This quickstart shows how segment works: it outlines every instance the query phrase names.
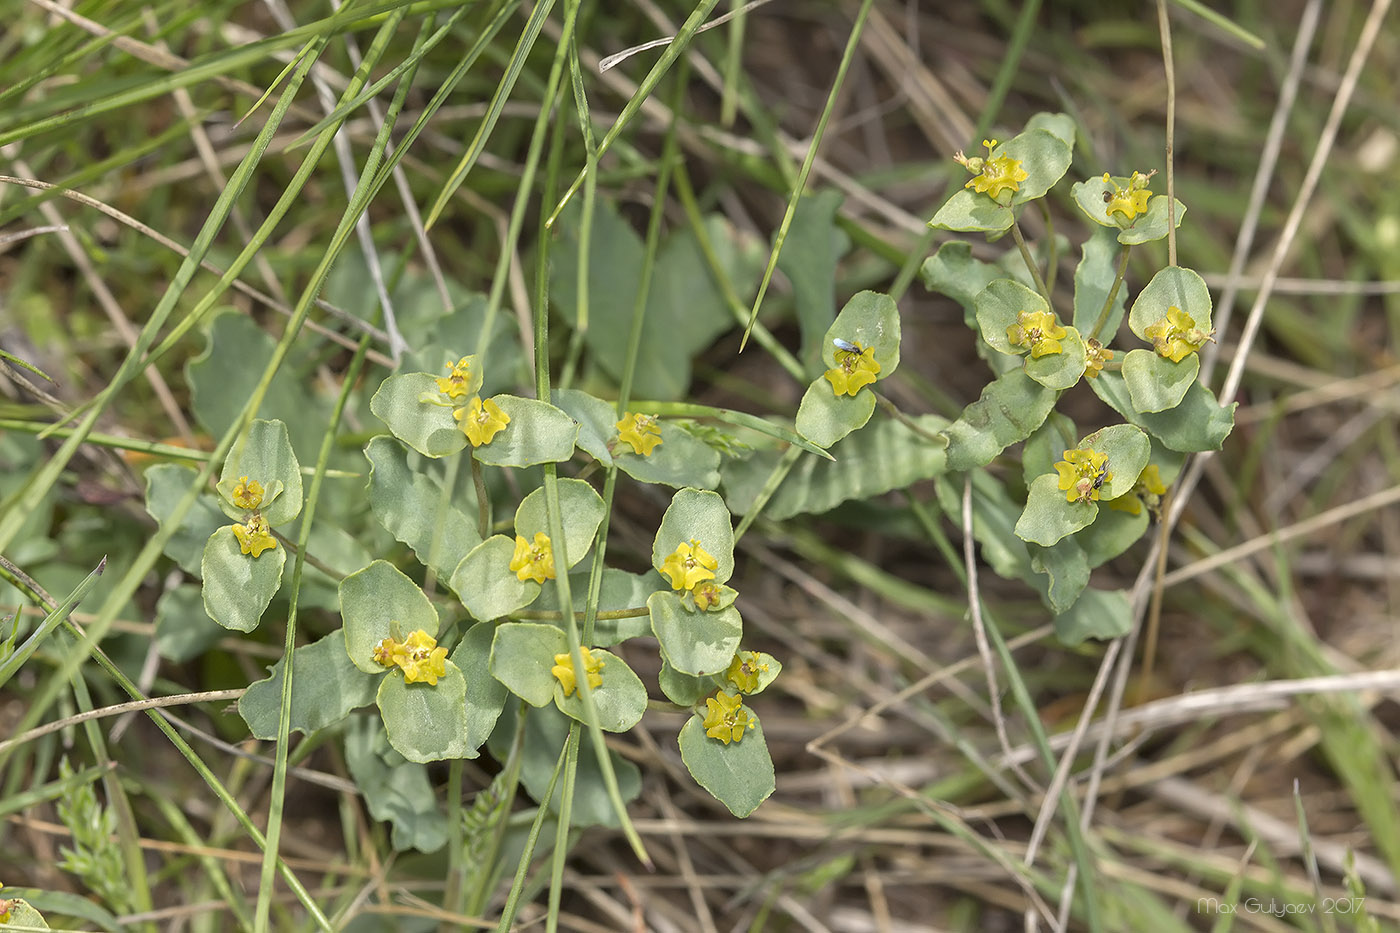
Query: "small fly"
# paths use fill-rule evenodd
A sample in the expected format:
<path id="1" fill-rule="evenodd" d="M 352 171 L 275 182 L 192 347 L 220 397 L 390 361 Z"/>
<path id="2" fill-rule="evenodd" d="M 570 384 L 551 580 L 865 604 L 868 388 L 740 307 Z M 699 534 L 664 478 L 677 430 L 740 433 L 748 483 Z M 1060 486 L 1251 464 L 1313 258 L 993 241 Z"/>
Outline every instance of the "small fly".
<path id="1" fill-rule="evenodd" d="M 833 345 L 842 350 L 849 352 L 858 354 L 863 352 L 862 348 L 859 344 L 853 343 L 842 338 L 838 337 L 832 339 Z"/>

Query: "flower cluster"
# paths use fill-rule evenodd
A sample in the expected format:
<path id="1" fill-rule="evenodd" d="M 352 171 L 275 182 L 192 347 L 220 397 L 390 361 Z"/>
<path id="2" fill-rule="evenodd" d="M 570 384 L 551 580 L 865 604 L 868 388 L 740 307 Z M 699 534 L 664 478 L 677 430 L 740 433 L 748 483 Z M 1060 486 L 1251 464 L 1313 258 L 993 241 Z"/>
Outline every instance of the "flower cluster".
<path id="1" fill-rule="evenodd" d="M 1097 339 L 1091 338 L 1085 342 L 1086 350 L 1086 365 L 1085 374 L 1087 378 L 1094 379 L 1098 377 L 1106 362 L 1113 360 L 1114 352 L 1108 349 Z"/>
<path id="2" fill-rule="evenodd" d="M 684 590 L 693 591 L 697 584 L 707 580 L 713 580 L 718 566 L 717 559 L 704 550 L 695 538 L 687 543 L 683 542 L 663 562 L 661 573 L 670 580 L 673 590 Z"/>
<path id="3" fill-rule="evenodd" d="M 837 366 L 824 372 L 824 377 L 831 383 L 834 395 L 839 396 L 845 395 L 854 396 L 865 386 L 874 383 L 882 367 L 873 357 L 873 347 L 863 347 L 857 343 L 848 343 L 843 341 L 835 352 Z"/>
<path id="4" fill-rule="evenodd" d="M 491 399 L 482 399 L 478 396 L 474 396 L 467 407 L 454 409 L 453 418 L 459 422 L 459 426 L 473 447 L 477 447 L 490 444 L 496 435 L 510 423 L 510 417 Z M 445 380 L 439 379 L 439 384 Z"/>
<path id="5" fill-rule="evenodd" d="M 532 543 L 522 536 L 516 535 L 515 548 L 509 567 L 520 581 L 532 580 L 541 584 L 556 577 L 556 572 L 551 542 L 548 536 L 542 532 L 537 532 Z"/>
<path id="6" fill-rule="evenodd" d="M 657 416 L 630 412 L 626 412 L 622 420 L 616 422 L 615 426 L 619 433 L 620 440 L 630 445 L 634 453 L 643 456 L 650 456 L 655 447 L 663 443 L 657 422 Z"/>
<path id="7" fill-rule="evenodd" d="M 1214 330 L 1208 332 L 1196 326 L 1194 318 L 1179 308 L 1172 306 L 1168 308 L 1167 316 L 1145 328 L 1144 336 L 1151 341 L 1158 355 L 1177 363 L 1198 350 L 1209 340 L 1213 340 Z"/>
<path id="8" fill-rule="evenodd" d="M 733 742 L 739 742 L 747 730 L 755 727 L 757 722 L 747 709 L 742 706 L 742 696 L 729 694 L 722 691 L 706 700 L 707 710 L 703 723 L 707 736 L 722 741 L 726 746 Z"/>
<path id="9" fill-rule="evenodd" d="M 1000 195 L 1005 191 L 1014 192 L 1019 190 L 1019 183 L 1029 177 L 1020 160 L 1014 159 L 1004 154 L 993 158 L 992 153 L 1000 143 L 994 139 L 983 139 L 982 144 L 988 151 L 987 157 L 966 157 L 961 150 L 955 153 L 953 158 L 975 176 L 964 185 L 980 193 L 985 193 L 995 200 L 1001 201 Z"/>
<path id="10" fill-rule="evenodd" d="M 1134 170 L 1127 189 L 1122 188 L 1112 181 L 1108 173 L 1103 176 L 1104 183 L 1113 185 L 1113 191 L 1104 191 L 1105 211 L 1108 220 L 1114 220 L 1113 214 L 1120 214 L 1127 221 L 1133 221 L 1138 214 L 1146 212 L 1151 193 L 1147 186 L 1151 177 L 1156 174 L 1156 169 L 1145 175 Z"/>
<path id="11" fill-rule="evenodd" d="M 756 691 L 759 685 L 760 676 L 768 671 L 768 666 L 762 662 L 758 652 L 751 651 L 745 652 L 741 651 L 736 654 L 725 674 L 726 678 L 744 695 Z"/>
<path id="12" fill-rule="evenodd" d="M 448 363 L 449 376 L 435 378 L 438 389 L 450 399 L 456 399 L 464 397 L 468 394 L 471 375 L 469 357 L 463 357 L 456 363 Z"/>
<path id="13" fill-rule="evenodd" d="M 1142 472 L 1133 488 L 1126 494 L 1109 501 L 1110 508 L 1128 513 L 1135 516 L 1140 514 L 1144 505 L 1155 514 L 1161 506 L 1161 497 L 1166 494 L 1167 488 L 1160 475 L 1159 467 L 1155 464 L 1149 464 Z"/>
<path id="14" fill-rule="evenodd" d="M 1108 470 L 1108 455 L 1088 449 L 1071 449 L 1064 452 L 1064 460 L 1053 465 L 1059 474 L 1058 488 L 1066 493 L 1066 500 L 1070 502 L 1087 502 L 1100 499 L 1101 490 L 1104 484 L 1111 482 L 1113 474 Z"/>
<path id="15" fill-rule="evenodd" d="M 276 539 L 271 535 L 269 526 L 266 520 L 258 510 L 263 503 L 265 488 L 258 481 L 251 481 L 246 475 L 241 477 L 232 494 L 232 501 L 235 506 L 249 511 L 244 524 L 234 523 L 233 533 L 240 546 L 242 553 L 257 558 L 263 551 L 275 548 L 277 544 Z"/>
<path id="16" fill-rule="evenodd" d="M 1033 359 L 1063 352 L 1060 341 L 1067 336 L 1066 329 L 1058 324 L 1052 311 L 1020 311 L 1017 316 L 1017 323 L 1007 328 L 1008 339 L 1012 346 L 1028 352 Z"/>
<path id="17" fill-rule="evenodd" d="M 439 678 L 446 675 L 446 663 L 447 649 L 437 645 L 436 639 L 420 629 L 413 632 L 402 642 L 389 635 L 374 646 L 372 658 L 383 667 L 399 667 L 403 672 L 407 683 L 423 682 L 435 687 Z"/>
<path id="18" fill-rule="evenodd" d="M 554 655 L 554 665 L 551 669 L 551 674 L 561 683 L 565 697 L 571 696 L 577 688 L 577 675 L 570 652 Z M 602 676 L 600 671 L 605 665 L 603 661 L 594 657 L 588 647 L 581 647 L 580 651 L 584 663 L 584 667 L 590 689 L 596 689 L 602 685 Z"/>

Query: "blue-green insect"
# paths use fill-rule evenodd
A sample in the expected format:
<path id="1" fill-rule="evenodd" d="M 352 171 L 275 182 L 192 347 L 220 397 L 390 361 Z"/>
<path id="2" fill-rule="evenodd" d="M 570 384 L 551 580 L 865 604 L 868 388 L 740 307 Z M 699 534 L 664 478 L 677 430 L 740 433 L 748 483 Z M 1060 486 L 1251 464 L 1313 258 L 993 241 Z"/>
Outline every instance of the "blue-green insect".
<path id="1" fill-rule="evenodd" d="M 863 348 L 859 344 L 851 342 L 839 337 L 832 338 L 833 345 L 842 350 L 853 353 L 859 354 L 863 352 Z"/>

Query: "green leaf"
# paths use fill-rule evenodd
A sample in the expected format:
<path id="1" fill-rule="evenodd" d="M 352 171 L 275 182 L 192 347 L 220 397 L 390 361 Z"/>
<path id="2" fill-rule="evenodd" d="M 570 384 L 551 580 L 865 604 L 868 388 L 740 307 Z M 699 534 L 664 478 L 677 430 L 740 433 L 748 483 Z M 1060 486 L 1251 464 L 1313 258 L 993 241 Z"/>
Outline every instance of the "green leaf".
<path id="1" fill-rule="evenodd" d="M 1064 450 L 1074 447 L 1079 434 L 1072 420 L 1060 412 L 1052 412 L 1045 421 L 1026 441 L 1022 449 L 1021 461 L 1023 482 L 1027 487 L 1037 476 L 1054 471 L 1054 463 L 1063 459 Z"/>
<path id="2" fill-rule="evenodd" d="M 1071 646 L 1080 644 L 1088 638 L 1107 639 L 1122 637 L 1130 631 L 1132 623 L 1131 606 L 1126 593 L 1121 590 L 1105 591 L 1091 588 L 1086 590 L 1071 609 L 1055 618 L 1054 623 L 1057 637 L 1063 644 Z"/>
<path id="3" fill-rule="evenodd" d="M 850 237 L 835 224 L 835 217 L 845 196 L 837 189 L 827 189 L 813 195 L 802 197 L 798 202 L 783 250 L 779 255 L 777 266 L 792 284 L 796 313 L 802 337 L 801 359 L 809 375 L 818 372 L 826 332 L 836 314 L 835 299 L 836 275 L 839 261 L 850 247 Z"/>
<path id="4" fill-rule="evenodd" d="M 666 558 L 676 551 L 680 544 L 695 541 L 717 561 L 714 582 L 725 583 L 734 571 L 734 538 L 730 513 L 719 494 L 712 491 L 684 488 L 676 492 L 664 515 L 654 540 L 652 558 L 654 568 L 660 570 Z"/>
<path id="5" fill-rule="evenodd" d="M 1094 228 L 1083 244 L 1081 260 L 1075 271 L 1073 324 L 1083 334 L 1090 334 L 1104 306 L 1117 275 L 1117 269 L 1121 249 L 1117 242 L 1116 229 Z M 1117 333 L 1125 310 L 1128 291 L 1126 282 L 1120 285 L 1107 319 L 1097 338 L 1105 345 L 1109 344 Z"/>
<path id="6" fill-rule="evenodd" d="M 1178 363 L 1162 357 L 1152 350 L 1136 349 L 1129 352 L 1124 360 L 1121 372 L 1134 407 L 1138 412 L 1153 413 L 1168 410 L 1179 404 L 1197 377 L 1200 363 L 1198 354 L 1192 353 Z"/>
<path id="7" fill-rule="evenodd" d="M 1070 145 L 1053 133 L 1044 129 L 1028 129 L 992 151 L 993 158 L 1005 155 L 1021 161 L 1021 168 L 1027 172 L 1028 178 L 1020 182 L 1011 200 L 1013 206 L 1043 197 L 1050 188 L 1063 177 L 1069 167 L 1072 156 Z"/>
<path id="8" fill-rule="evenodd" d="M 246 632 L 254 631 L 279 587 L 286 553 L 282 545 L 262 552 L 257 558 L 243 554 L 230 525 L 225 525 L 213 533 L 207 541 L 201 563 L 204 607 L 209 617 L 228 629 Z"/>
<path id="9" fill-rule="evenodd" d="M 1017 325 L 1020 313 L 1050 312 L 1049 305 L 1037 292 L 1009 279 L 1002 278 L 993 281 L 975 297 L 976 318 L 981 335 L 988 345 L 1000 353 L 1023 357 L 1026 353 L 1024 348 L 1013 345 L 1008 334 L 1009 328 Z"/>
<path id="10" fill-rule="evenodd" d="M 570 567 L 575 565 L 590 551 L 596 532 L 606 512 L 602 499 L 586 481 L 561 477 L 557 482 L 565 547 Z M 549 533 L 544 487 L 539 487 L 525 497 L 515 513 L 515 532 L 532 542 L 537 532 Z M 554 546 L 556 570 L 560 567 L 558 542 Z"/>
<path id="11" fill-rule="evenodd" d="M 913 419 L 928 436 L 920 435 L 894 418 L 878 418 L 857 437 L 848 438 L 831 448 L 835 461 L 801 458 L 765 508 L 764 514 L 775 521 L 799 514 L 827 512 L 844 501 L 866 499 L 941 474 L 946 468 L 945 446 L 930 439 L 949 426 L 946 420 L 934 415 L 923 415 Z M 774 452 L 727 464 L 723 474 L 726 499 L 738 514 L 747 513 L 780 455 Z"/>
<path id="12" fill-rule="evenodd" d="M 183 570 L 193 575 L 199 575 L 203 552 L 210 535 L 228 523 L 215 496 L 200 494 L 179 527 L 164 545 L 163 552 L 176 561 Z M 162 527 L 197 477 L 197 472 L 190 468 L 175 464 L 155 464 L 146 469 L 146 509 Z"/>
<path id="13" fill-rule="evenodd" d="M 1083 549 L 1087 562 L 1091 568 L 1100 566 L 1125 551 L 1147 531 L 1150 520 L 1148 510 L 1142 507 L 1136 515 L 1116 508 L 1109 501 L 1106 508 L 1101 508 L 1093 524 L 1074 536 Z"/>
<path id="14" fill-rule="evenodd" d="M 204 608 L 201 589 L 198 584 L 184 583 L 165 591 L 157 602 L 154 640 L 157 652 L 164 658 L 176 663 L 185 663 L 201 655 L 225 636 L 226 631 L 209 617 Z"/>
<path id="15" fill-rule="evenodd" d="M 1041 545 L 1048 548 L 1063 538 L 1089 525 L 1097 515 L 1098 507 L 1095 502 L 1067 501 L 1065 492 L 1058 488 L 1058 477 L 1054 474 L 1046 474 L 1035 479 L 1030 487 L 1026 506 L 1015 527 L 1015 534 L 1023 540 Z"/>
<path id="16" fill-rule="evenodd" d="M 719 740 L 709 738 L 705 733 L 702 714 L 698 713 L 685 722 L 677 739 L 683 761 L 698 784 L 722 803 L 736 816 L 741 818 L 749 816 L 776 788 L 773 765 L 766 743 L 761 723 L 746 732 L 743 738 L 726 746 Z"/>
<path id="17" fill-rule="evenodd" d="M 1195 322 L 1197 327 L 1206 332 L 1211 332 L 1212 302 L 1208 287 L 1202 278 L 1192 270 L 1169 265 L 1158 272 L 1142 290 L 1133 304 L 1129 314 L 1129 326 L 1133 333 L 1142 339 L 1151 342 L 1146 333 L 1148 327 L 1167 317 L 1169 310 L 1174 307 L 1187 313 Z"/>
<path id="18" fill-rule="evenodd" d="M 450 654 L 448 659 L 461 671 L 466 683 L 465 705 L 466 717 L 466 744 L 473 752 L 486 742 L 500 716 L 509 695 L 506 686 L 493 677 L 490 671 L 491 648 L 496 629 L 494 623 L 480 622 L 470 628 Z"/>
<path id="19" fill-rule="evenodd" d="M 441 576 L 448 576 L 466 554 L 482 542 L 474 522 L 457 505 L 476 507 L 474 500 L 464 503 L 459 495 L 443 497 L 440 481 L 421 470 L 410 467 L 408 450 L 399 440 L 381 434 L 372 438 L 363 453 L 370 464 L 368 496 L 371 507 L 380 524 L 398 540 L 412 548 L 420 561 Z M 437 552 L 432 552 L 435 536 L 438 540 Z"/>
<path id="20" fill-rule="evenodd" d="M 1198 382 L 1192 382 L 1180 404 L 1168 411 L 1157 413 L 1138 413 L 1133 404 L 1121 374 L 1106 372 L 1089 383 L 1096 394 L 1126 418 L 1146 431 L 1170 449 L 1185 453 L 1220 449 L 1233 427 L 1233 414 L 1237 403 L 1221 406 L 1211 391 Z"/>
<path id="21" fill-rule="evenodd" d="M 377 699 L 390 744 L 410 761 L 422 763 L 451 759 L 474 758 L 479 753 L 469 742 L 467 713 L 465 706 L 466 682 L 462 673 L 453 662 L 446 661 L 446 674 L 434 685 L 422 682 L 409 684 L 398 670 L 390 672 L 380 683 Z"/>
<path id="22" fill-rule="evenodd" d="M 580 425 L 576 445 L 606 467 L 615 463 L 613 446 L 618 441 L 617 418 L 615 405 L 577 389 L 557 389 L 552 394 L 553 402 Z M 624 451 L 631 449 L 623 444 Z"/>
<path id="23" fill-rule="evenodd" d="M 1101 429 L 1083 437 L 1075 446 L 1080 449 L 1095 451 L 1107 455 L 1106 466 L 1112 477 L 1103 484 L 1100 494 L 1102 500 L 1113 499 L 1130 491 L 1136 483 L 1151 454 L 1151 445 L 1144 433 L 1134 425 L 1120 424 Z"/>
<path id="24" fill-rule="evenodd" d="M 678 706 L 687 707 L 695 706 L 706 696 L 714 693 L 720 685 L 718 676 L 699 676 L 683 673 L 664 660 L 658 676 L 658 684 L 664 695 Z"/>
<path id="25" fill-rule="evenodd" d="M 310 735 L 345 718 L 352 710 L 374 703 L 379 678 L 363 671 L 352 664 L 345 645 L 345 630 L 337 630 L 313 643 L 296 648 L 293 657 L 293 676 L 290 709 L 290 730 Z M 285 661 L 280 660 L 270 668 L 270 676 L 250 685 L 238 703 L 238 708 L 252 735 L 263 740 L 275 740 L 278 732 Z"/>
<path id="26" fill-rule="evenodd" d="M 496 535 L 487 539 L 470 552 L 453 571 L 449 584 L 467 610 L 479 621 L 490 621 L 509 614 L 533 602 L 542 589 L 534 580 L 521 580 L 509 568 L 515 549 L 515 541 L 503 535 Z"/>
<path id="27" fill-rule="evenodd" d="M 592 649 L 593 658 L 602 662 L 602 684 L 592 689 L 592 696 L 600 728 L 605 731 L 619 733 L 628 731 L 641 720 L 648 702 L 647 691 L 641 680 L 620 657 L 602 649 Z M 580 722 L 587 722 L 581 696 L 577 690 L 566 698 L 562 685 L 555 679 L 554 702 L 561 711 Z"/>
<path id="28" fill-rule="evenodd" d="M 901 332 L 899 312 L 895 301 L 888 294 L 865 290 L 854 295 L 845 305 L 825 334 L 821 351 L 822 360 L 827 368 L 835 368 L 837 364 L 835 338 L 873 349 L 873 360 L 880 365 L 877 381 L 888 377 L 899 366 Z"/>
<path id="29" fill-rule="evenodd" d="M 1055 113 L 1041 112 L 1032 116 L 1025 126 L 1025 131 L 1040 130 L 1047 131 L 1060 140 L 1072 151 L 1076 138 L 1076 123 L 1072 117 L 1063 113 Z"/>
<path id="30" fill-rule="evenodd" d="M 1149 201 L 1147 211 L 1135 218 L 1132 225 L 1118 234 L 1118 241 L 1125 245 L 1137 245 L 1165 238 L 1168 232 L 1168 198 L 1164 195 L 1157 195 Z M 1187 207 L 1178 199 L 1175 203 L 1175 219 L 1176 227 L 1180 227 Z"/>
<path id="31" fill-rule="evenodd" d="M 1010 445 L 1023 440 L 1039 427 L 1053 409 L 1059 393 L 1034 382 L 1021 368 L 1004 373 L 986 387 L 978 401 L 966 406 L 958 420 L 944 428 L 943 434 L 948 438 L 947 465 L 949 470 L 962 472 L 988 464 Z"/>
<path id="32" fill-rule="evenodd" d="M 997 203 L 987 194 L 964 188 L 954 193 L 929 222 L 930 227 L 960 232 L 975 232 L 998 233 L 1011 227 L 1014 216 L 1010 209 Z"/>
<path id="33" fill-rule="evenodd" d="M 554 665 L 554 656 L 568 651 L 568 640 L 562 629 L 543 623 L 516 622 L 499 624 L 496 628 L 490 650 L 490 673 L 509 690 L 535 707 L 544 707 L 554 698 L 554 687 L 558 682 L 551 672 Z"/>
<path id="34" fill-rule="evenodd" d="M 424 765 L 408 761 L 389 745 L 380 715 L 352 717 L 346 730 L 345 749 L 347 766 L 373 819 L 392 823 L 392 846 L 399 851 L 413 848 L 430 853 L 441 848 L 447 839 L 447 822 Z"/>
<path id="35" fill-rule="evenodd" d="M 874 392 L 863 389 L 854 396 L 836 395 L 830 382 L 821 375 L 810 384 L 803 397 L 795 421 L 795 428 L 803 437 L 820 447 L 826 448 L 864 426 L 869 420 L 876 406 Z"/>
<path id="36" fill-rule="evenodd" d="M 17 899 L 10 911 L 8 921 L 0 925 L 0 928 L 10 928 L 37 929 L 46 930 L 50 928 L 41 913 L 33 906 L 26 901 L 18 898 L 19 890 L 12 893 Z M 11 894 L 8 890 L 4 893 Z"/>
<path id="37" fill-rule="evenodd" d="M 1079 332 L 1074 327 L 1065 327 L 1066 336 L 1060 339 L 1061 353 L 1047 355 L 1037 359 L 1027 355 L 1024 359 L 1024 365 L 1027 375 L 1037 382 L 1052 390 L 1062 391 L 1076 384 L 1085 371 L 1087 360 L 1086 346 Z"/>
<path id="38" fill-rule="evenodd" d="M 573 454 L 579 426 L 565 412 L 545 402 L 509 395 L 497 395 L 492 399 L 511 420 L 505 429 L 496 434 L 490 443 L 473 449 L 473 456 L 484 464 L 519 467 L 568 460 Z"/>
<path id="39" fill-rule="evenodd" d="M 651 593 L 670 589 L 666 579 L 653 571 L 642 576 L 613 568 L 603 568 L 597 609 L 601 613 L 644 608 Z M 637 616 L 611 619 L 600 618 L 596 620 L 590 645 L 596 647 L 607 647 L 635 637 L 651 634 L 650 620 L 645 613 Z M 581 619 L 587 603 L 590 573 L 585 569 L 570 575 L 574 611 Z M 545 587 L 534 607 L 542 611 L 558 611 L 557 587 Z M 550 623 L 561 628 L 566 624 L 562 620 Z"/>
<path id="40" fill-rule="evenodd" d="M 233 504 L 233 492 L 243 475 L 262 484 L 266 490 L 259 510 L 270 526 L 275 527 L 289 522 L 300 513 L 302 504 L 302 486 L 300 468 L 284 423 L 280 421 L 253 420 L 246 433 L 235 444 L 224 464 L 217 490 L 220 494 L 220 506 L 226 515 L 240 522 L 245 520 L 248 511 Z"/>
<path id="41" fill-rule="evenodd" d="M 734 607 L 709 612 L 686 608 L 679 596 L 670 592 L 653 593 L 647 602 L 653 631 L 659 641 L 663 658 L 678 671 L 698 676 L 724 673 L 741 643 L 743 630 L 742 617 Z"/>
<path id="42" fill-rule="evenodd" d="M 1062 613 L 1072 607 L 1088 583 L 1090 576 L 1090 567 L 1083 549 L 1075 537 L 1066 537 L 1052 547 L 1042 549 L 1032 544 L 1032 570 L 1048 577 L 1045 592 L 1047 603 L 1053 612 Z"/>
<path id="43" fill-rule="evenodd" d="M 454 408 L 422 402 L 422 397 L 437 392 L 435 377 L 429 373 L 411 372 L 391 376 L 384 381 L 371 399 L 371 410 L 398 439 L 425 456 L 436 459 L 458 453 L 469 444 L 453 415 Z"/>
<path id="44" fill-rule="evenodd" d="M 974 300 L 978 294 L 992 282 L 1005 276 L 997 267 L 972 257 L 971 245 L 964 241 L 949 241 L 942 244 L 933 256 L 925 259 L 921 267 L 921 277 L 928 290 L 946 295 L 961 304 L 965 310 L 975 312 Z"/>
<path id="45" fill-rule="evenodd" d="M 552 811 L 558 812 L 563 791 L 562 781 L 556 784 L 553 797 L 546 802 L 545 795 L 572 721 L 551 704 L 543 708 L 529 710 L 526 719 L 522 759 L 521 782 L 533 799 L 547 803 Z M 575 827 L 600 825 L 616 828 L 620 823 L 619 815 L 614 811 L 592 742 L 582 741 L 578 756 L 578 768 L 575 780 L 571 824 Z M 640 772 L 635 764 L 613 752 L 608 752 L 623 803 L 638 797 L 641 787 Z M 489 744 L 493 756 L 502 762 L 508 759 L 514 734 L 518 704 L 508 704 Z"/>
<path id="46" fill-rule="evenodd" d="M 436 610 L 423 592 L 412 580 L 386 561 L 376 560 L 367 567 L 346 577 L 339 585 L 339 604 L 344 623 L 346 650 L 356 667 L 369 674 L 382 674 L 386 668 L 373 659 L 374 648 L 382 640 L 391 636 L 400 641 L 419 629 L 436 638 L 440 629 L 440 620 Z"/>
<path id="47" fill-rule="evenodd" d="M 633 388 L 636 397 L 670 400 L 684 397 L 690 383 L 693 357 L 736 324 L 723 291 L 719 288 L 694 231 L 687 227 L 678 231 L 661 244 L 652 273 Z M 591 355 L 612 378 L 620 380 L 626 361 L 627 345 L 638 289 L 644 273 L 642 240 L 613 207 L 600 200 L 594 212 L 589 255 L 589 327 L 583 338 Z M 705 219 L 705 231 L 718 264 L 735 294 L 746 294 L 755 287 L 768 252 L 756 241 L 740 234 L 724 218 L 712 216 Z M 577 327 L 580 209 L 571 204 L 555 224 L 556 240 L 551 250 L 550 296 L 565 319 Z"/>

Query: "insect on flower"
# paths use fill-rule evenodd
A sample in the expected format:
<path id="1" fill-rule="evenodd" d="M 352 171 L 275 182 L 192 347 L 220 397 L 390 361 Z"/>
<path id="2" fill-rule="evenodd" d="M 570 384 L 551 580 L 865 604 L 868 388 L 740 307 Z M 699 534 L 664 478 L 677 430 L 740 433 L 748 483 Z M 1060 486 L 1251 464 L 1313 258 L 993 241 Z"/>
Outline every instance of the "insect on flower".
<path id="1" fill-rule="evenodd" d="M 833 345 L 842 350 L 853 353 L 861 353 L 864 349 L 857 343 L 853 343 L 842 338 L 837 337 L 832 339 Z"/>

